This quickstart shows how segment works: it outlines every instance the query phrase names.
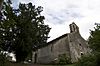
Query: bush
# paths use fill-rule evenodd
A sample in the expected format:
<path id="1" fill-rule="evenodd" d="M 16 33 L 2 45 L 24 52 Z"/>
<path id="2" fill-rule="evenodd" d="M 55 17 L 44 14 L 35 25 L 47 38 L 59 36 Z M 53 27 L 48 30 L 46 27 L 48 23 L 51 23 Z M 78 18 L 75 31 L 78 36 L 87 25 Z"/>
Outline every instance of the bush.
<path id="1" fill-rule="evenodd" d="M 0 66 L 9 66 L 8 63 L 8 61 L 6 57 L 6 54 L 0 53 Z"/>
<path id="2" fill-rule="evenodd" d="M 79 60 L 76 64 L 75 66 L 98 66 L 97 63 L 97 57 L 94 55 L 89 55 L 87 56 L 82 56 L 81 60 L 80 58 Z"/>
<path id="3" fill-rule="evenodd" d="M 60 54 L 58 57 L 58 62 L 60 65 L 69 64 L 71 63 L 71 59 L 69 57 L 68 58 L 66 54 Z"/>

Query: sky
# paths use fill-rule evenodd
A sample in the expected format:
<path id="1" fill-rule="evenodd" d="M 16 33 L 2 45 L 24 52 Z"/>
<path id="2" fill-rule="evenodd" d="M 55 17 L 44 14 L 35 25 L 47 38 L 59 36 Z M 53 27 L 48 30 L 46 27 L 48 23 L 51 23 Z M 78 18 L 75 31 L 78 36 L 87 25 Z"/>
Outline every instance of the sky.
<path id="1" fill-rule="evenodd" d="M 95 23 L 100 23 L 100 0 L 13 0 L 13 5 L 16 9 L 17 7 L 19 2 L 26 3 L 32 2 L 34 4 L 32 5 L 41 6 L 43 7 L 43 12 L 41 13 L 44 17 L 45 15 L 45 19 L 44 23 L 50 25 L 48 26 L 52 28 L 49 34 L 50 38 L 47 40 L 50 41 L 66 33 L 69 33 L 70 32 L 69 27 L 69 23 L 70 25 L 73 21 L 74 22 L 79 26 L 80 34 L 81 34 L 83 38 L 87 40 L 90 34 L 90 29 L 93 29 Z"/>

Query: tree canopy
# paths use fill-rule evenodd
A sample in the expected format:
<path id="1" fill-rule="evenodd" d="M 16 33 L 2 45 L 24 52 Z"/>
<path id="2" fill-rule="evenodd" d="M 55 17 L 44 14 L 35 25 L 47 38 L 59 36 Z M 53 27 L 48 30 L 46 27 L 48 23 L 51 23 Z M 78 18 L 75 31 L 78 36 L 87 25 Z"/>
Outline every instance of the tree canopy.
<path id="1" fill-rule="evenodd" d="M 3 0 L 0 0 L 0 11 L 1 9 L 1 5 L 2 7 Z"/>
<path id="2" fill-rule="evenodd" d="M 42 46 L 46 45 L 48 37 L 49 38 L 48 34 L 49 34 L 51 28 L 49 28 L 49 26 L 44 24 L 44 21 L 45 17 L 41 15 L 42 10 L 43 12 L 43 7 L 39 6 L 36 9 L 35 5 L 32 5 L 32 3 L 24 4 L 20 3 L 19 6 L 19 8 L 18 9 L 14 9 L 11 5 L 11 3 L 9 0 L 6 2 L 4 2 L 2 12 L 2 19 L 0 21 L 0 47 L 5 51 L 7 51 L 15 53 L 17 62 L 25 61 L 26 57 L 27 59 L 28 54 L 32 53 L 33 49 L 34 51 L 37 50 L 39 48 L 44 47 Z"/>
<path id="3" fill-rule="evenodd" d="M 94 30 L 91 30 L 89 40 L 89 44 L 91 49 L 95 52 L 100 52 L 100 24 L 96 24 L 96 27 L 94 27 Z"/>

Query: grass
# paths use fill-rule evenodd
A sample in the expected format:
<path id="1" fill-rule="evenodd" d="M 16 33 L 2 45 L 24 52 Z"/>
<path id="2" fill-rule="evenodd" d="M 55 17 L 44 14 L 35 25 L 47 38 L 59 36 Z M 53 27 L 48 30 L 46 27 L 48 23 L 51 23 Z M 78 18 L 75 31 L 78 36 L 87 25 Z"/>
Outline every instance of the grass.
<path id="1" fill-rule="evenodd" d="M 67 65 L 46 65 L 34 64 L 28 64 L 16 63 L 9 63 L 9 65 L 7 66 L 75 66 L 73 64 Z"/>

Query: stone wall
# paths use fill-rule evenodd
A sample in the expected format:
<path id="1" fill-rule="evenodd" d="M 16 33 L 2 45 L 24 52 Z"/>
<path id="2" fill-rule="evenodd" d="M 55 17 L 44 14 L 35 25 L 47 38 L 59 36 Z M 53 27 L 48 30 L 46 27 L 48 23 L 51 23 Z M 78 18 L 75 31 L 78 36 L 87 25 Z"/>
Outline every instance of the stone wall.
<path id="1" fill-rule="evenodd" d="M 69 53 L 70 53 L 69 50 L 69 44 L 67 38 L 69 37 L 66 36 L 64 37 L 63 38 L 58 40 L 47 46 L 40 49 L 38 49 L 38 55 L 37 59 L 38 59 L 37 63 L 49 63 L 53 62 L 57 60 L 59 55 L 62 54 L 67 54 L 65 55 L 70 56 Z"/>
<path id="2" fill-rule="evenodd" d="M 79 59 L 83 54 L 86 55 L 89 51 L 88 45 L 86 40 L 83 39 L 79 33 L 75 32 L 71 33 L 70 33 L 68 37 L 69 37 L 69 45 L 70 49 L 71 61 L 73 62 L 77 62 L 78 61 L 78 57 Z"/>

